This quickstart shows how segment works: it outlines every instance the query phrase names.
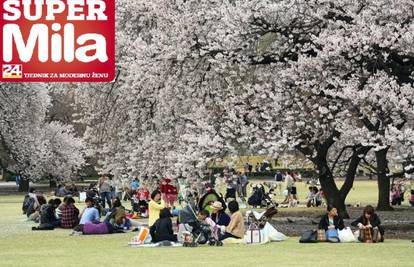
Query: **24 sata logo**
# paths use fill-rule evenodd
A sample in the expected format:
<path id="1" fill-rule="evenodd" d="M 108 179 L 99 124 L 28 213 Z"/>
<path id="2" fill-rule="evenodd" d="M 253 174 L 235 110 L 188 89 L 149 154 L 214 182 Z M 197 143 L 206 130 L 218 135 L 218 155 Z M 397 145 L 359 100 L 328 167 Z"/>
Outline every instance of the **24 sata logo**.
<path id="1" fill-rule="evenodd" d="M 2 72 L 0 78 L 0 82 L 105 82 L 114 80 L 115 62 L 115 0 L 0 0 L 0 27 L 1 31 L 0 38 L 1 49 L 0 62 Z"/>

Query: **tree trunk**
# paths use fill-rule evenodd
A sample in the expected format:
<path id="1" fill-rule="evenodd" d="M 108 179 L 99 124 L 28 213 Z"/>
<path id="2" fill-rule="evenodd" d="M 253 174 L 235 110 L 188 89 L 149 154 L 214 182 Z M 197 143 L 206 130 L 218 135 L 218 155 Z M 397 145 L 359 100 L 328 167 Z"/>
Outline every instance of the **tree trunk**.
<path id="1" fill-rule="evenodd" d="M 350 217 L 346 209 L 345 200 L 345 199 L 340 193 L 338 189 L 334 180 L 333 176 L 329 175 L 320 175 L 319 179 L 321 184 L 322 189 L 325 195 L 326 199 L 328 205 L 333 205 L 338 211 L 338 213 L 341 217 L 346 219 Z"/>
<path id="2" fill-rule="evenodd" d="M 325 195 L 326 199 L 328 205 L 333 205 L 338 211 L 338 213 L 341 217 L 346 219 L 350 217 L 346 209 L 345 201 L 345 197 L 343 197 L 337 187 L 334 179 L 332 174 L 327 165 L 320 161 L 317 165 L 319 170 L 319 180 L 323 191 Z"/>
<path id="3" fill-rule="evenodd" d="M 393 210 L 390 204 L 390 177 L 386 174 L 388 174 L 388 167 L 387 156 L 388 148 L 375 152 L 377 165 L 378 185 L 378 190 L 379 194 L 378 197 L 377 210 L 387 211 L 388 210 Z"/>

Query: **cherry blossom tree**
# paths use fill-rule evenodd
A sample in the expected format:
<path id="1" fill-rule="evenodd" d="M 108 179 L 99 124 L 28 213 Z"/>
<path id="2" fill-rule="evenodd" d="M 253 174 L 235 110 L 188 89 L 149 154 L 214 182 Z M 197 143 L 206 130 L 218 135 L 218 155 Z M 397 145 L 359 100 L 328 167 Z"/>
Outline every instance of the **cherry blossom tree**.
<path id="1" fill-rule="evenodd" d="M 48 110 L 51 106 L 51 99 L 48 88 L 43 84 L 16 84 L 1 84 L 0 97 L 0 129 L 1 147 L 6 153 L 0 158 L 1 168 L 14 173 L 21 172 L 27 178 L 34 181 L 46 176 L 51 175 L 58 178 L 68 180 L 74 177 L 77 171 L 84 164 L 83 153 L 84 144 L 81 138 L 76 137 L 71 126 L 54 121 L 50 121 L 47 116 Z"/>
<path id="2" fill-rule="evenodd" d="M 389 178 L 386 174 L 387 150 L 396 144 L 395 139 L 412 128 L 409 122 L 412 118 L 412 52 L 413 2 L 408 0 L 398 1 L 373 0 L 369 1 L 348 0 L 339 2 L 309 0 L 285 1 L 191 1 L 122 1 L 118 7 L 117 37 L 117 78 L 114 84 L 78 86 L 91 87 L 95 90 L 77 90 L 77 100 L 82 108 L 83 120 L 89 126 L 86 135 L 91 153 L 100 158 L 102 171 L 130 170 L 142 174 L 178 174 L 184 172 L 190 177 L 217 157 L 240 154 L 247 149 L 254 153 L 270 156 L 278 155 L 284 151 L 298 150 L 314 163 L 329 203 L 337 206 L 343 216 L 347 216 L 345 206 L 346 197 L 352 187 L 356 171 L 361 161 L 371 149 L 376 155 L 380 195 L 378 209 L 388 209 Z M 344 166 L 345 184 L 339 189 L 334 179 L 339 166 Z"/>

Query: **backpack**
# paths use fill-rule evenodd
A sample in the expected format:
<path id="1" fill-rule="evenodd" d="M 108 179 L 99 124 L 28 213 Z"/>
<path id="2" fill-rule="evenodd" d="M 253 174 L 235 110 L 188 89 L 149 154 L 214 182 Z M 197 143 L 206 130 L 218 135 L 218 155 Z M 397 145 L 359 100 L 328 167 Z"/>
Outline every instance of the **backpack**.
<path id="1" fill-rule="evenodd" d="M 302 234 L 300 238 L 299 243 L 315 243 L 317 242 L 317 238 L 318 234 L 316 230 L 307 230 Z"/>

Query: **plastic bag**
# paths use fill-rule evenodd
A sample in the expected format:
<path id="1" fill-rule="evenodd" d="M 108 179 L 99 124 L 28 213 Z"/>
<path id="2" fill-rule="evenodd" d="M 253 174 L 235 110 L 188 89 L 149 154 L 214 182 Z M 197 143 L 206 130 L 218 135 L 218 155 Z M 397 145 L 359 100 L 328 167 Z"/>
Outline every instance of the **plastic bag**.
<path id="1" fill-rule="evenodd" d="M 346 243 L 351 242 L 355 242 L 355 238 L 353 233 L 349 226 L 347 227 L 342 230 L 338 230 L 338 235 L 340 242 Z"/>
<path id="2" fill-rule="evenodd" d="M 262 232 L 266 232 L 267 236 L 270 241 L 283 241 L 287 239 L 288 239 L 288 237 L 282 233 L 276 230 L 271 224 L 267 222 L 264 227 L 263 229 L 264 231 Z"/>

